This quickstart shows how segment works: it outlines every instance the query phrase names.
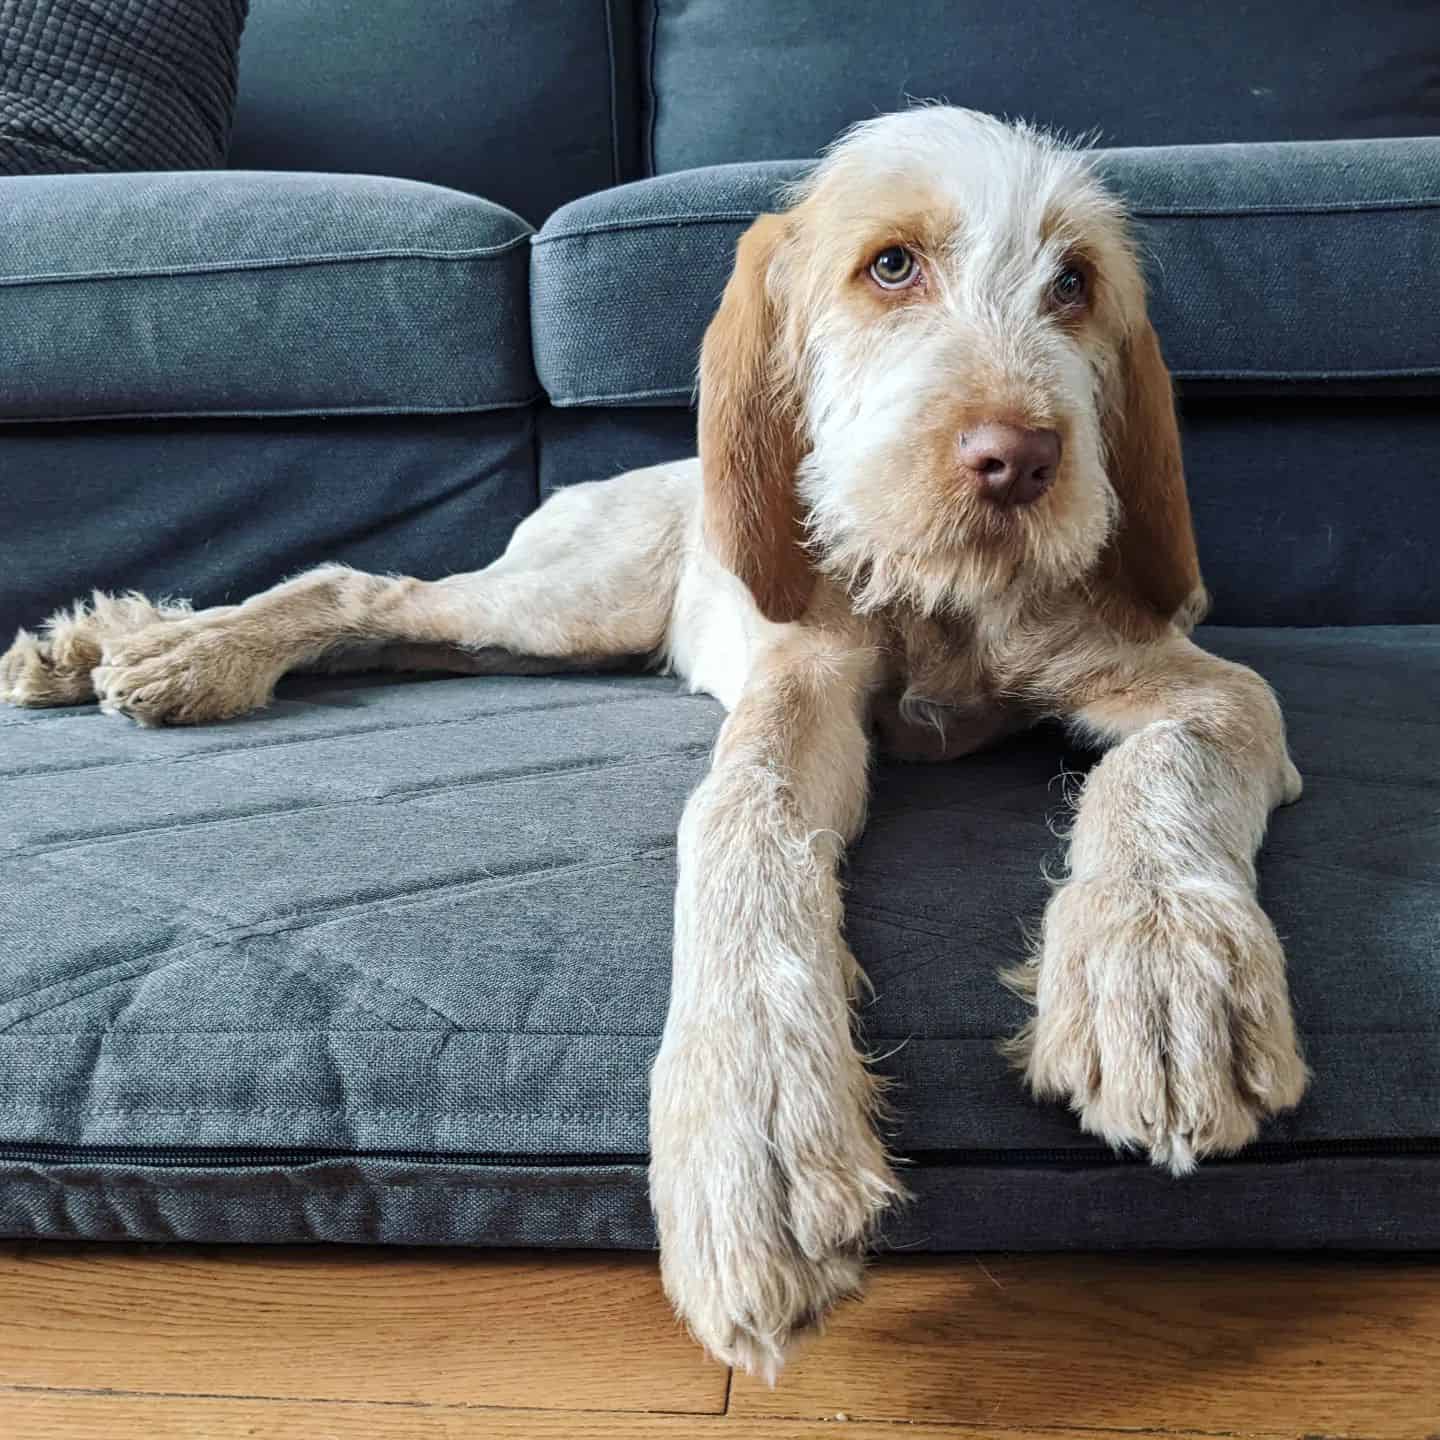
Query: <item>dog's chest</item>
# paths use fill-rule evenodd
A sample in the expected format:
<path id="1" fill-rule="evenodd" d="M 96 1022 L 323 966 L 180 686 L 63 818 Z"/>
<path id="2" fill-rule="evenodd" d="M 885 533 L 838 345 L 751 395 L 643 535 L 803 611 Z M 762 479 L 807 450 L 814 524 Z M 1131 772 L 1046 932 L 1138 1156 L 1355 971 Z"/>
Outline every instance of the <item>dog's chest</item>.
<path id="1" fill-rule="evenodd" d="M 981 748 L 1029 724 L 1028 718 L 1014 702 L 1006 699 L 998 688 L 994 649 L 983 628 L 972 621 L 906 615 L 891 620 L 887 684 L 875 700 L 872 712 L 878 741 L 884 752 L 907 760 L 941 760 L 954 758 Z"/>

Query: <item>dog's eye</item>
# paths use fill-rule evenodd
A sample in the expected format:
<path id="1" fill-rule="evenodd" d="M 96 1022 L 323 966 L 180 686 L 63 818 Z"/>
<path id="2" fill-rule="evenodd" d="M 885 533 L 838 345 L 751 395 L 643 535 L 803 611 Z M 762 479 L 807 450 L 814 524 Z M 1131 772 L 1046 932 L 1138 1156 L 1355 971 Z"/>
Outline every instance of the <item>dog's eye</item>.
<path id="1" fill-rule="evenodd" d="M 1061 270 L 1052 283 L 1050 295 L 1052 302 L 1057 308 L 1074 308 L 1084 303 L 1087 295 L 1088 284 L 1085 272 L 1077 266 L 1071 265 Z"/>
<path id="2" fill-rule="evenodd" d="M 871 277 L 883 288 L 893 290 L 905 288 L 915 282 L 919 276 L 919 264 L 913 253 L 905 246 L 895 245 L 882 250 L 871 263 L 869 270 Z"/>

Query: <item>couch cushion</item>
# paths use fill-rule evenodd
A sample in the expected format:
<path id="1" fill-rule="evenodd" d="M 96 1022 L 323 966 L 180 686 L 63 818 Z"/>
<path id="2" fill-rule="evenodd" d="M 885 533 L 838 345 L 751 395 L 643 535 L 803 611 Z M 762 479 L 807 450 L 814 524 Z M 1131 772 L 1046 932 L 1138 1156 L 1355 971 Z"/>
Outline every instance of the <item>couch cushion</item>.
<path id="1" fill-rule="evenodd" d="M 646 1075 L 667 1003 L 674 825 L 714 741 L 720 709 L 664 679 L 633 677 L 291 683 L 271 711 L 214 729 L 145 731 L 85 709 L 0 715 L 0 870 L 0 1233 L 186 1234 L 189 1238 L 374 1238 L 487 1243 L 642 1243 Z M 1387 630 L 1208 632 L 1215 649 L 1258 666 L 1280 688 L 1308 795 L 1275 817 L 1261 869 L 1264 898 L 1289 949 L 1298 1020 L 1318 1079 L 1300 1110 L 1268 1127 L 1264 1146 L 1189 1189 L 1108 1157 L 1060 1108 L 1029 1103 L 994 1046 L 1024 1015 L 994 976 L 1023 953 L 1022 924 L 1043 906 L 1062 768 L 1085 763 L 1043 733 L 951 767 L 881 767 L 871 822 L 849 868 L 849 935 L 877 990 L 862 1016 L 867 1042 L 897 1082 L 898 1150 L 913 1157 L 921 1206 L 903 1225 L 930 1244 L 1175 1243 L 1227 1243 L 1412 1243 L 1440 1106 L 1440 786 L 1433 767 L 1440 696 L 1440 627 Z M 1056 1178 L 1082 1210 L 1041 1224 L 1041 1190 Z"/>
<path id="2" fill-rule="evenodd" d="M 898 0 L 880 10 L 862 0 L 780 6 L 768 0 L 645 0 L 651 15 L 649 76 L 652 166 L 659 173 L 710 164 L 811 154 L 849 123 L 904 105 L 910 97 L 930 97 L 1101 136 L 1105 144 L 1144 145 L 1440 134 L 1440 98 L 1432 81 L 1440 55 L 1440 34 L 1429 6 L 1398 3 L 1315 6 L 1302 1 L 1226 7 L 1222 19 L 1197 0 L 1157 7 L 1142 0 L 1112 0 L 1077 11 L 1071 0 L 968 0 Z"/>
<path id="3" fill-rule="evenodd" d="M 0 174 L 19 174 L 209 168 L 224 164 L 236 91 L 238 49 L 249 0 L 127 0 L 122 4 L 77 3 L 73 0 L 0 0 Z"/>
<path id="4" fill-rule="evenodd" d="M 249 168 L 348 171 L 402 176 L 488 195 L 537 223 L 563 201 L 638 176 L 639 128 L 632 5 L 594 0 L 398 0 L 253 0 L 246 38 L 231 163 Z"/>
<path id="5" fill-rule="evenodd" d="M 1345 388 L 1350 394 L 1404 386 L 1440 392 L 1440 306 L 1415 304 L 1413 290 L 1396 279 L 1440 273 L 1440 138 L 1315 144 L 1259 144 L 1097 151 L 1099 170 L 1131 206 L 1151 274 L 1152 312 L 1169 364 L 1183 390 L 1205 385 L 1228 394 Z M 554 214 L 533 242 L 533 320 L 538 373 L 556 405 L 687 404 L 692 396 L 699 343 L 730 269 L 737 237 L 759 211 L 775 207 L 783 187 L 807 168 L 801 161 L 718 166 L 633 184 L 576 201 Z"/>
<path id="6" fill-rule="evenodd" d="M 5 334 L 6 364 L 0 383 L 0 421 L 172 415 L 272 415 L 479 410 L 526 404 L 535 389 L 529 346 L 524 222 L 500 207 L 457 192 L 406 181 L 343 176 L 223 172 L 23 177 L 0 182 L 0 331 Z"/>

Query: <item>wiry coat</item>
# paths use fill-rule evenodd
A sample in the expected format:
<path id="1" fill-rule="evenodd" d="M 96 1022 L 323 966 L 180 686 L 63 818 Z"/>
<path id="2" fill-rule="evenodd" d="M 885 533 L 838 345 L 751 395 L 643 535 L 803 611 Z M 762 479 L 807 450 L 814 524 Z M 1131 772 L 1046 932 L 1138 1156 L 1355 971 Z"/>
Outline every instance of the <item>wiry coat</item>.
<path id="1" fill-rule="evenodd" d="M 1187 637 L 1204 607 L 1171 394 L 1122 214 L 1078 155 L 1025 128 L 938 106 L 868 122 L 840 141 L 782 215 L 761 217 L 745 237 L 700 365 L 700 458 L 563 490 L 520 526 L 505 556 L 484 571 L 431 583 L 322 567 L 237 606 L 199 612 L 101 595 L 18 640 L 0 663 L 0 694 L 20 705 L 98 700 L 144 723 L 194 723 L 263 706 L 279 676 L 294 667 L 499 670 L 581 667 L 641 654 L 669 665 L 729 709 L 709 772 L 681 820 L 672 998 L 652 1081 L 652 1190 L 667 1290 L 696 1335 L 720 1358 L 774 1376 L 790 1342 L 860 1284 L 864 1242 L 875 1218 L 900 1192 L 875 1127 L 876 1088 L 850 1033 L 858 970 L 844 942 L 837 861 L 864 821 L 871 738 L 910 756 L 951 759 L 1041 717 L 1059 717 L 1108 752 L 1087 779 L 1075 813 L 1067 876 L 1048 905 L 1034 955 L 1011 981 L 1035 998 L 1035 1017 L 1013 1047 L 1033 1091 L 1069 1101 L 1086 1129 L 1179 1171 L 1250 1140 L 1264 1115 L 1296 1103 L 1304 1088 L 1279 943 L 1255 898 L 1254 857 L 1272 807 L 1300 794 L 1276 701 L 1257 675 L 1200 651 Z M 997 425 L 1007 434 L 1046 435 L 1058 459 L 1029 504 L 1000 503 L 964 444 Z"/>

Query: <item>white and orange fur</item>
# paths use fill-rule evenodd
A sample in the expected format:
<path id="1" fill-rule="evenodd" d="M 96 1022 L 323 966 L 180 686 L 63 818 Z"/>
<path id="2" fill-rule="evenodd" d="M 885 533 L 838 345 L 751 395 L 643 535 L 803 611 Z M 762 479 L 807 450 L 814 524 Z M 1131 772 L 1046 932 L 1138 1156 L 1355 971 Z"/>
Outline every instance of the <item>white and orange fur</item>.
<path id="1" fill-rule="evenodd" d="M 483 571 L 427 582 L 322 566 L 236 605 L 205 610 L 100 594 L 18 639 L 0 663 L 0 696 L 23 706 L 89 701 L 148 725 L 218 721 L 266 704 L 279 677 L 295 668 L 508 671 L 579 668 L 648 655 L 728 708 L 708 774 L 681 820 L 672 996 L 651 1086 L 651 1188 L 667 1292 L 700 1341 L 718 1358 L 774 1378 L 791 1343 L 861 1285 L 864 1247 L 877 1218 L 901 1193 L 875 1125 L 876 1085 L 853 1040 L 851 1005 L 861 974 L 843 939 L 838 861 L 864 823 L 871 741 L 918 758 L 950 759 L 1046 716 L 1105 750 L 1077 803 L 1067 861 L 1030 960 L 1010 979 L 1036 1006 L 1013 1050 L 1035 1095 L 1068 1101 L 1085 1129 L 1178 1172 L 1249 1142 L 1264 1116 L 1295 1105 L 1305 1088 L 1280 945 L 1256 899 L 1254 859 L 1272 808 L 1301 792 L 1273 692 L 1252 671 L 1204 653 L 1187 636 L 1204 608 L 1171 392 L 1123 215 L 1079 153 L 1026 127 L 938 105 L 862 123 L 833 148 L 780 215 L 761 216 L 747 234 L 701 355 L 700 457 L 561 490 L 518 528 L 505 555 Z M 992 488 L 1009 452 L 976 460 L 976 436 L 1048 435 L 1053 455 L 1024 504 Z"/>

